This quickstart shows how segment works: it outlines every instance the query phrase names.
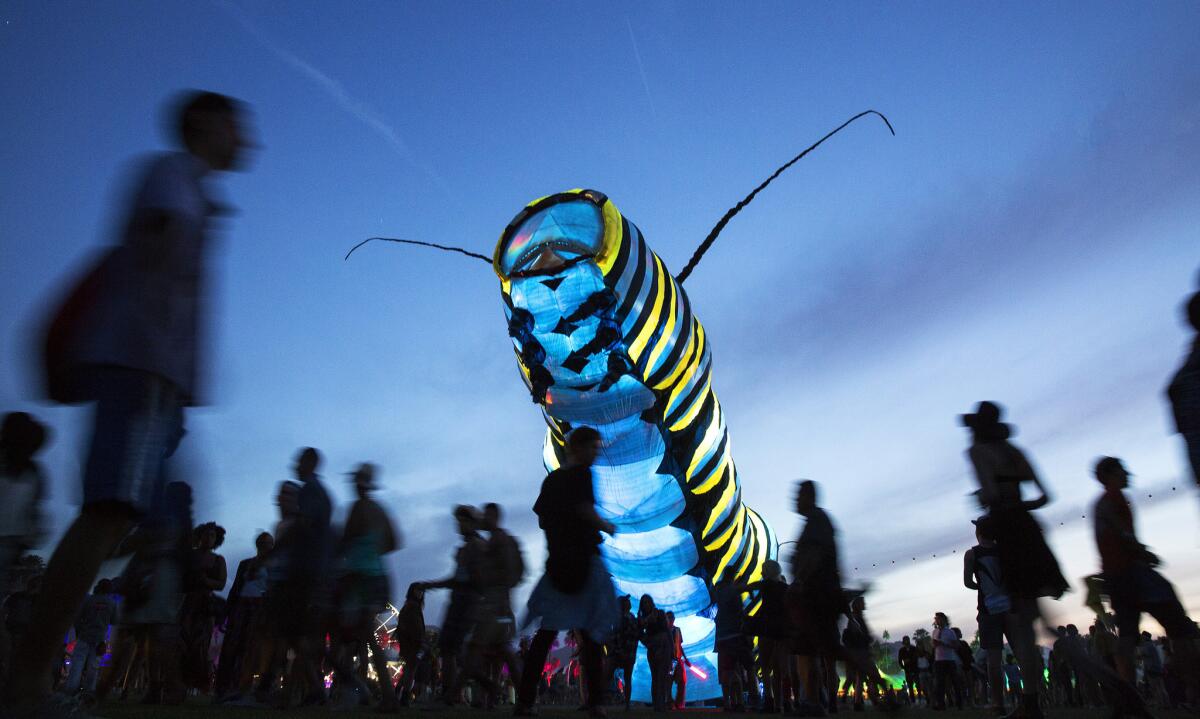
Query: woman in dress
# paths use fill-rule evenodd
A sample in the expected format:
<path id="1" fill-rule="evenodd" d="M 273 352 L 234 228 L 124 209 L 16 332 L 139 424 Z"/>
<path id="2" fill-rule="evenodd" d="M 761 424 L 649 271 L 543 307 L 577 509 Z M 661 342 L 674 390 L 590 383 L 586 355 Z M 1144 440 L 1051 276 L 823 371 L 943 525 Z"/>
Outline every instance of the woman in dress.
<path id="1" fill-rule="evenodd" d="M 1051 501 L 1047 490 L 1023 452 L 1009 441 L 1013 429 L 1001 420 L 1002 410 L 997 404 L 985 401 L 979 403 L 975 412 L 961 416 L 961 423 L 970 430 L 972 442 L 967 454 L 979 485 L 978 497 L 987 514 L 997 547 L 1003 583 L 1010 596 L 1012 618 L 1006 623 L 1012 630 L 1009 640 L 1015 652 L 1028 688 L 1022 698 L 1022 710 L 1025 716 L 1040 717 L 1036 688 L 1041 684 L 1043 671 L 1041 655 L 1035 643 L 1034 622 L 1041 615 L 1036 601 L 1042 597 L 1060 598 L 1069 587 L 1032 511 L 1047 505 Z M 1030 487 L 1037 495 L 1027 500 L 1021 491 Z"/>

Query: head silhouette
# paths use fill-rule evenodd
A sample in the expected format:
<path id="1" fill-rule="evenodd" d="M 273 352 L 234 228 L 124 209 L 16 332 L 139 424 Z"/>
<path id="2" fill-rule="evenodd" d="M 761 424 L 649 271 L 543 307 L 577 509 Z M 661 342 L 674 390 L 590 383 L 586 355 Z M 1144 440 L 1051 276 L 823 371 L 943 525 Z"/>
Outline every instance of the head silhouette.
<path id="1" fill-rule="evenodd" d="M 306 481 L 315 477 L 317 469 L 319 468 L 321 460 L 320 453 L 315 448 L 307 447 L 298 452 L 294 467 L 297 478 Z"/>
<path id="2" fill-rule="evenodd" d="M 806 516 L 817 506 L 818 496 L 816 483 L 811 480 L 804 480 L 798 483 L 796 492 L 795 507 L 796 512 L 802 516 Z"/>
<path id="3" fill-rule="evenodd" d="M 255 542 L 256 550 L 259 555 L 264 555 L 270 552 L 274 547 L 274 537 L 268 532 L 261 532 L 256 538 Z"/>
<path id="4" fill-rule="evenodd" d="M 1128 486 L 1128 478 L 1131 476 L 1119 458 L 1106 456 L 1097 461 L 1094 468 L 1095 478 L 1107 489 L 1121 490 Z"/>
<path id="5" fill-rule="evenodd" d="M 569 461 L 575 465 L 589 467 L 594 463 L 602 449 L 602 440 L 598 431 L 591 427 L 581 426 L 574 429 L 566 438 L 566 453 Z"/>
<path id="6" fill-rule="evenodd" d="M 254 145 L 249 140 L 245 104 L 239 101 L 218 93 L 206 91 L 187 91 L 180 95 L 175 102 L 172 120 L 176 139 L 184 149 L 207 164 L 212 170 L 225 171 L 242 169 L 248 149 Z"/>
<path id="7" fill-rule="evenodd" d="M 501 507 L 495 503 L 488 503 L 484 505 L 482 515 L 482 524 L 481 528 L 488 532 L 493 531 L 498 528 L 501 517 Z"/>
<path id="8" fill-rule="evenodd" d="M 11 412 L 5 415 L 0 426 L 0 451 L 11 465 L 22 466 L 30 462 L 46 442 L 47 432 L 44 425 L 25 412 Z"/>
<path id="9" fill-rule="evenodd" d="M 1185 314 L 1190 325 L 1200 333 L 1200 292 L 1196 292 L 1185 305 Z"/>
<path id="10" fill-rule="evenodd" d="M 468 505 L 457 505 L 454 510 L 453 515 L 456 521 L 458 530 L 461 536 L 468 537 L 475 533 L 479 529 L 480 521 L 479 516 L 474 508 Z"/>

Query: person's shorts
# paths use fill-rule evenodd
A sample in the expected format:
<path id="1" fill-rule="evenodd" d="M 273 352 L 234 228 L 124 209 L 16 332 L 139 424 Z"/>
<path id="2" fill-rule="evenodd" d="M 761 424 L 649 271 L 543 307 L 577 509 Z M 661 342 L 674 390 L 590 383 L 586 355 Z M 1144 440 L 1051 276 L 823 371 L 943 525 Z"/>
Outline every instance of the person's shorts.
<path id="1" fill-rule="evenodd" d="M 979 639 L 980 647 L 985 650 L 1002 649 L 1004 644 L 1005 614 L 990 614 L 981 610 L 978 616 Z"/>
<path id="2" fill-rule="evenodd" d="M 161 496 L 167 480 L 166 461 L 173 453 L 183 435 L 183 409 L 179 391 L 170 381 L 148 372 L 118 368 L 105 368 L 96 372 L 93 378 L 95 402 L 92 436 L 83 477 L 83 505 L 112 502 L 131 507 L 138 516 L 150 513 Z"/>
<path id="3" fill-rule="evenodd" d="M 515 621 L 511 615 L 499 616 L 489 612 L 478 618 L 470 633 L 468 644 L 471 650 L 482 652 L 496 651 L 510 645 L 516 636 Z"/>
<path id="4" fill-rule="evenodd" d="M 727 683 L 737 671 L 742 671 L 752 665 L 752 659 L 749 640 L 743 636 L 736 636 L 717 640 L 715 647 L 718 657 L 718 673 L 720 683 Z"/>
<path id="5" fill-rule="evenodd" d="M 758 644 L 759 664 L 765 671 L 768 667 L 775 669 L 786 665 L 793 651 L 793 643 L 792 639 L 760 636 Z"/>
<path id="6" fill-rule="evenodd" d="M 1164 629 L 1169 637 L 1179 638 L 1200 636 L 1200 629 L 1188 616 L 1169 581 L 1151 567 L 1141 565 L 1115 576 L 1106 573 L 1105 581 L 1116 619 L 1117 632 L 1124 642 L 1136 642 L 1139 633 L 1140 618 L 1143 611 L 1152 615 Z"/>
<path id="7" fill-rule="evenodd" d="M 443 658 L 456 657 L 462 651 L 466 638 L 472 627 L 472 620 L 474 616 L 477 599 L 474 595 L 453 589 L 438 639 L 439 650 Z"/>
<path id="8" fill-rule="evenodd" d="M 838 628 L 837 613 L 815 611 L 809 613 L 810 621 L 798 631 L 796 645 L 798 653 L 808 656 L 820 655 L 833 656 L 840 650 L 841 646 Z"/>

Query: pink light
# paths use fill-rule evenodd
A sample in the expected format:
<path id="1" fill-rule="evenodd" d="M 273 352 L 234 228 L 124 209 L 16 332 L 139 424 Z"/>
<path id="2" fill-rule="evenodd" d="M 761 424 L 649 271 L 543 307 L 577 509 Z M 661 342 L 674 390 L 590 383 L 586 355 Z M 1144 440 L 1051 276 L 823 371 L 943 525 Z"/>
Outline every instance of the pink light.
<path id="1" fill-rule="evenodd" d="M 707 674 L 693 664 L 687 668 L 690 671 L 699 678 L 703 680 L 707 678 Z"/>

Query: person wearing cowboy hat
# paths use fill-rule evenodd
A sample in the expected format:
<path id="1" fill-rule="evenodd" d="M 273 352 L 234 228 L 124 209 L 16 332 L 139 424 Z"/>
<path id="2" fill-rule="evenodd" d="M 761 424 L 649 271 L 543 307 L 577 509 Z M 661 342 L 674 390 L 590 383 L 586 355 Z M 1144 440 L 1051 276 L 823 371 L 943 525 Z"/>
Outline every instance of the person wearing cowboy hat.
<path id="1" fill-rule="evenodd" d="M 986 510 L 992 533 L 997 545 L 1001 570 L 1017 620 L 1012 627 L 1017 636 L 1013 646 L 1022 654 L 1018 658 L 1027 691 L 1023 694 L 1021 710 L 1025 716 L 1041 717 L 1036 689 L 1041 683 L 1043 662 L 1033 637 L 1034 622 L 1040 612 L 1036 603 L 1039 597 L 1059 598 L 1069 587 L 1038 523 L 1031 512 L 1048 504 L 1051 497 L 1024 452 L 1009 441 L 1014 428 L 1001 421 L 1003 409 L 994 402 L 982 401 L 974 412 L 960 416 L 960 423 L 971 432 L 971 445 L 967 453 L 979 486 L 979 500 Z M 1036 490 L 1037 496 L 1031 499 L 1023 498 L 1022 487 L 1030 485 Z"/>

